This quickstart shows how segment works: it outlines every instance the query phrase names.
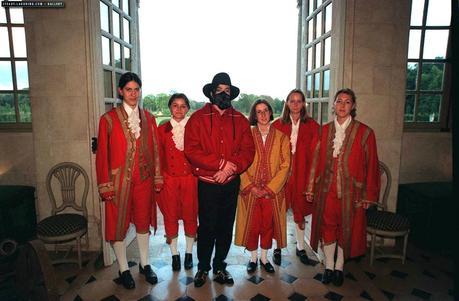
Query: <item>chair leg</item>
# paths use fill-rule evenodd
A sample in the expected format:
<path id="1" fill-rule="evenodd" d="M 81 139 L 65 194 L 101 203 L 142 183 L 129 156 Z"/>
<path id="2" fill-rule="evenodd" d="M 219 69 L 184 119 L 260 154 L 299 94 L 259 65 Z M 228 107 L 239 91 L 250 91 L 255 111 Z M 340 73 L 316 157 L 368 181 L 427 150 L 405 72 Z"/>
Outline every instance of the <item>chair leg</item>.
<path id="1" fill-rule="evenodd" d="M 82 264 L 81 251 L 81 238 L 79 237 L 76 239 L 77 243 L 77 248 L 78 260 L 78 264 L 80 269 L 82 268 Z"/>
<path id="2" fill-rule="evenodd" d="M 402 263 L 403 265 L 405 262 L 406 258 L 406 254 L 408 239 L 408 234 L 407 232 L 404 236 L 403 254 Z"/>
<path id="3" fill-rule="evenodd" d="M 377 234 L 373 233 L 371 235 L 371 239 L 370 256 L 370 266 L 374 265 L 373 264 L 374 258 L 375 247 L 376 235 Z"/>

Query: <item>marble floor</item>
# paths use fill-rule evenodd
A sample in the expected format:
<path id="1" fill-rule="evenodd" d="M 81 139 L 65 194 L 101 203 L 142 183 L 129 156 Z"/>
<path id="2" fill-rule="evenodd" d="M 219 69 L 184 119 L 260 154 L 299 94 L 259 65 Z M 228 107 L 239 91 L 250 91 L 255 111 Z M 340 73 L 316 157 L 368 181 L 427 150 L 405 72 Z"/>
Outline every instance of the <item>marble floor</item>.
<path id="1" fill-rule="evenodd" d="M 308 250 L 309 257 L 316 260 L 313 264 L 306 266 L 301 263 L 296 256 L 293 229 L 289 229 L 289 245 L 283 251 L 282 266 L 275 266 L 275 274 L 268 274 L 258 268 L 254 274 L 248 276 L 245 266 L 251 254 L 240 247 L 232 246 L 227 261 L 228 269 L 235 279 L 235 284 L 231 286 L 222 285 L 212 281 L 212 272 L 209 273 L 210 278 L 202 288 L 194 288 L 193 277 L 197 269 L 197 259 L 194 253 L 194 269 L 186 271 L 172 272 L 170 264 L 170 252 L 164 238 L 164 228 L 160 227 L 155 236 L 151 237 L 150 244 L 151 264 L 159 279 L 157 285 L 151 285 L 139 276 L 138 267 L 139 260 L 136 240 L 128 247 L 128 258 L 131 272 L 136 282 L 136 288 L 128 291 L 116 283 L 118 267 L 116 261 L 112 266 L 96 269 L 94 256 L 87 258 L 85 267 L 79 271 L 69 265 L 56 266 L 57 272 L 66 285 L 61 301 L 104 301 L 127 300 L 131 301 L 182 300 L 197 301 L 218 300 L 250 300 L 254 301 L 271 300 L 398 300 L 452 300 L 453 270 L 451 261 L 443 257 L 420 250 L 410 244 L 406 263 L 402 265 L 400 260 L 390 259 L 381 259 L 376 261 L 373 266 L 369 266 L 369 256 L 345 264 L 345 281 L 343 286 L 323 285 L 320 281 L 324 268 L 312 252 Z M 185 243 L 182 232 L 179 242 L 179 249 L 184 254 Z"/>

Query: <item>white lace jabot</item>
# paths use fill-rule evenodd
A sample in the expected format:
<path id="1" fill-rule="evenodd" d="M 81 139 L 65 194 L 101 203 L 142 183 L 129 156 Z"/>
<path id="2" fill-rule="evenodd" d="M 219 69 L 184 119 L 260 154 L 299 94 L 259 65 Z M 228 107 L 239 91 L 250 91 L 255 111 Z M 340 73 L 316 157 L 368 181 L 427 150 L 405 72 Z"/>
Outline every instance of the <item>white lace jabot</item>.
<path id="1" fill-rule="evenodd" d="M 174 142 L 177 149 L 181 151 L 185 150 L 184 149 L 184 140 L 185 126 L 189 118 L 190 117 L 185 117 L 184 119 L 179 122 L 178 122 L 172 118 L 170 120 L 171 125 L 173 129 L 172 130 L 172 134 L 173 134 L 172 138 Z"/>
<path id="2" fill-rule="evenodd" d="M 124 102 L 123 101 L 123 106 L 128 116 L 128 124 L 130 131 L 134 134 L 136 139 L 140 137 L 140 133 L 141 129 L 140 124 L 139 109 L 138 105 L 133 109 L 128 105 Z"/>
<path id="3" fill-rule="evenodd" d="M 340 125 L 338 122 L 336 116 L 334 120 L 335 130 L 336 128 L 335 136 L 333 142 L 333 156 L 335 159 L 339 155 L 343 142 L 345 138 L 345 133 L 346 129 L 349 125 L 352 120 L 352 119 L 349 115 L 349 117 L 344 123 Z"/>
<path id="4" fill-rule="evenodd" d="M 294 154 L 295 154 L 296 150 L 296 145 L 298 137 L 299 128 L 301 120 L 299 118 L 296 124 L 295 124 L 291 116 L 290 117 L 292 128 L 290 137 L 291 149 L 291 153 Z"/>

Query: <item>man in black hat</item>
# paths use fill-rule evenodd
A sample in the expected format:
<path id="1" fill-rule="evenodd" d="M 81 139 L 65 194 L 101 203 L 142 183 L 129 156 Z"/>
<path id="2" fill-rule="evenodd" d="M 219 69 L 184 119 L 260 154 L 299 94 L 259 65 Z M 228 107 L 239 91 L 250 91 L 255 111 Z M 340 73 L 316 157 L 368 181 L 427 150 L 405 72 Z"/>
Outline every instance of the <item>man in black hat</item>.
<path id="1" fill-rule="evenodd" d="M 221 284 L 233 284 L 234 280 L 226 268 L 225 260 L 230 248 L 240 182 L 239 174 L 246 170 L 253 161 L 255 149 L 249 123 L 246 117 L 232 107 L 231 101 L 239 95 L 239 88 L 232 85 L 229 75 L 225 73 L 217 73 L 211 82 L 203 87 L 203 94 L 211 101 L 191 116 L 186 126 L 184 153 L 192 166 L 193 172 L 198 178 L 199 223 L 197 239 L 198 270 L 194 279 L 194 285 L 199 288 L 206 282 L 208 271 L 212 268 L 215 276 L 214 280 Z M 211 257 L 215 245 L 215 253 L 211 267 Z"/>

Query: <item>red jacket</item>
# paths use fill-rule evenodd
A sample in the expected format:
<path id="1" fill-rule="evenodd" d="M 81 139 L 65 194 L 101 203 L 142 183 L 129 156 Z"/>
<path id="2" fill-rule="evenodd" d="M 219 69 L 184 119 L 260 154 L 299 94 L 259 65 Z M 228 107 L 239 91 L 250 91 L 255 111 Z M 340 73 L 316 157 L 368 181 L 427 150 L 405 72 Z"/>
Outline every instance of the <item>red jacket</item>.
<path id="1" fill-rule="evenodd" d="M 236 174 L 240 174 L 248 168 L 253 160 L 255 152 L 255 148 L 248 120 L 245 116 L 232 108 L 226 109 L 222 115 L 213 108 L 212 104 L 208 103 L 204 107 L 193 113 L 186 125 L 184 147 L 185 155 L 191 164 L 193 169 L 193 173 L 198 176 L 201 180 L 212 183 L 216 183 L 212 177 L 216 172 L 224 168 L 228 160 L 237 166 Z M 230 181 L 234 177 L 230 177 L 224 184 Z"/>
<path id="2" fill-rule="evenodd" d="M 334 176 L 342 175 L 336 185 L 337 195 L 341 196 L 343 209 L 342 220 L 340 224 L 343 230 L 344 254 L 345 258 L 354 257 L 364 254 L 366 250 L 366 216 L 362 201 L 373 203 L 378 201 L 380 188 L 380 181 L 379 164 L 375 136 L 373 130 L 359 121 L 353 120 L 346 129 L 346 136 L 343 142 L 340 153 L 337 159 L 333 159 L 333 142 L 336 130 L 333 121 L 323 126 L 320 140 L 315 153 L 315 163 L 311 171 L 311 180 L 308 186 L 308 192 L 314 192 L 314 210 L 312 218 L 311 245 L 313 249 L 317 251 L 318 243 L 321 238 L 321 229 L 324 204 Z M 333 174 L 333 160 L 339 160 L 337 175 Z"/>
<path id="3" fill-rule="evenodd" d="M 154 118 L 146 110 L 140 109 L 141 128 L 140 145 L 139 149 L 136 149 L 136 140 L 133 134 L 129 130 L 127 120 L 128 117 L 122 105 L 104 114 L 100 119 L 99 125 L 98 144 L 96 156 L 96 168 L 98 189 L 100 194 L 113 191 L 116 195 L 114 200 L 116 208 L 121 208 L 118 214 L 123 215 L 129 214 L 121 209 L 126 207 L 126 204 L 129 200 L 130 196 L 128 192 L 131 184 L 131 178 L 135 160 L 135 154 L 138 153 L 138 158 L 140 175 L 142 180 L 152 176 L 154 184 L 162 184 L 163 182 L 160 166 L 157 141 L 157 128 Z M 151 225 L 156 229 L 156 205 L 152 199 L 152 215 Z M 117 238 L 106 238 L 109 240 L 119 240 L 124 238 L 124 233 L 117 231 Z M 125 225 L 118 225 L 116 229 L 123 229 Z M 107 221 L 106 222 L 116 223 L 116 221 Z"/>
<path id="4" fill-rule="evenodd" d="M 167 122 L 158 127 L 159 146 L 160 152 L 162 172 L 170 176 L 184 176 L 192 174 L 192 169 L 190 164 L 184 155 L 184 152 L 177 149 L 174 142 L 172 138 L 172 126 L 170 122 Z"/>
<path id="5" fill-rule="evenodd" d="M 317 122 L 310 118 L 305 122 L 300 122 L 295 154 L 292 156 L 291 175 L 286 186 L 287 190 L 286 193 L 288 206 L 293 208 L 294 214 L 297 215 L 294 222 L 299 222 L 299 219 L 303 220 L 302 217 L 312 213 L 312 205 L 306 203 L 304 193 L 307 187 L 309 171 L 312 165 L 312 160 L 315 147 L 318 141 L 319 133 L 319 126 Z M 273 122 L 273 126 L 281 131 L 290 138 L 292 128 L 292 124 L 282 122 L 280 118 Z"/>

